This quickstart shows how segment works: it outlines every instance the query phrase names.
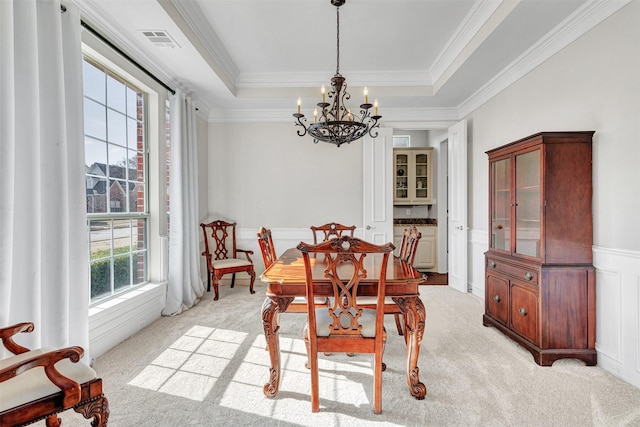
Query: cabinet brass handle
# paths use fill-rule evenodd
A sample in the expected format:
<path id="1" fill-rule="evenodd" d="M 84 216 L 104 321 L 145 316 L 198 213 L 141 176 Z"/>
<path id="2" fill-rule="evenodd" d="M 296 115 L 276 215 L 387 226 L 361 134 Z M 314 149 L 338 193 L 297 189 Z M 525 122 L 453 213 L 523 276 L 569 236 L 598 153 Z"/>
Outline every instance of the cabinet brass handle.
<path id="1" fill-rule="evenodd" d="M 520 315 L 525 316 L 526 316 L 527 312 L 525 308 L 523 307 L 522 306 L 519 310 Z"/>
<path id="2" fill-rule="evenodd" d="M 495 295 L 493 298 L 494 301 L 496 302 L 500 302 L 500 297 L 499 295 Z"/>
<path id="3" fill-rule="evenodd" d="M 524 275 L 524 276 L 527 280 L 531 280 L 533 277 L 533 276 L 530 272 L 526 272 Z"/>
<path id="4" fill-rule="evenodd" d="M 489 265 L 491 268 L 495 268 L 496 267 L 496 263 L 493 261 L 492 260 L 489 264 Z"/>

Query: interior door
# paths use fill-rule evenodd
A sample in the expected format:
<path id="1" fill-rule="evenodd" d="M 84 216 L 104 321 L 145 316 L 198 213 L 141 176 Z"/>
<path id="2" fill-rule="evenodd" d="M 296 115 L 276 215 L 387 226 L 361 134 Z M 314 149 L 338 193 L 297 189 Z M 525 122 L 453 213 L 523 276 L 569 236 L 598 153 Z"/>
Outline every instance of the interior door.
<path id="1" fill-rule="evenodd" d="M 450 127 L 448 133 L 448 213 L 449 223 L 448 236 L 448 283 L 452 288 L 467 293 L 467 271 L 468 267 L 467 256 L 467 145 L 466 119 Z"/>
<path id="2" fill-rule="evenodd" d="M 393 130 L 389 128 L 379 128 L 377 138 L 366 136 L 363 143 L 363 239 L 376 244 L 382 244 L 393 241 L 393 196 L 392 187 L 393 147 Z"/>

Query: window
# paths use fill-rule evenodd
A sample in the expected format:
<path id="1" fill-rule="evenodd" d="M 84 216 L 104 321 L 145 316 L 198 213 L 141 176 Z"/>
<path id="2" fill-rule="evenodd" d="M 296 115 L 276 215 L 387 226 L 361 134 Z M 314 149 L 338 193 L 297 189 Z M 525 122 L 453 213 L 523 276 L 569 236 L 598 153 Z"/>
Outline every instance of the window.
<path id="1" fill-rule="evenodd" d="M 393 147 L 409 147 L 411 146 L 410 141 L 411 136 L 409 135 L 393 135 Z"/>
<path id="2" fill-rule="evenodd" d="M 84 94 L 84 124 L 86 179 L 86 202 L 90 248 L 90 269 L 91 303 L 129 289 L 148 280 L 148 224 L 149 212 L 147 206 L 148 185 L 147 180 L 147 144 L 145 134 L 145 93 L 110 69 L 86 56 L 83 62 Z"/>

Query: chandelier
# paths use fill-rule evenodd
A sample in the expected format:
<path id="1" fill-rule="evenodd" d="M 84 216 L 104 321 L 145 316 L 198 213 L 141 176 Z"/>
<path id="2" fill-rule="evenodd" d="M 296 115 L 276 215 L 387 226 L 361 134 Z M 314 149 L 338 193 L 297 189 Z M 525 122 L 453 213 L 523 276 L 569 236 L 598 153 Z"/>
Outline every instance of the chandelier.
<path id="1" fill-rule="evenodd" d="M 343 144 L 352 142 L 368 134 L 374 139 L 379 134 L 373 130 L 379 127 L 379 121 L 382 116 L 378 115 L 378 103 L 376 98 L 373 104 L 369 103 L 367 87 L 364 88 L 364 103 L 360 105 L 360 116 L 352 112 L 346 107 L 345 101 L 349 100 L 351 96 L 347 91 L 346 79 L 339 73 L 340 57 L 340 34 L 339 7 L 343 5 L 346 0 L 331 0 L 331 4 L 336 6 L 337 36 L 336 73 L 331 80 L 331 89 L 325 95 L 325 85 L 321 89 L 322 99 L 314 110 L 313 124 L 305 125 L 307 120 L 301 112 L 301 98 L 298 99 L 297 113 L 292 114 L 296 119 L 295 125 L 304 129 L 296 131 L 300 137 L 309 134 L 314 138 L 314 143 L 321 141 L 334 144 L 338 147 Z M 370 110 L 373 106 L 373 116 Z M 331 102 L 326 102 L 328 97 Z"/>

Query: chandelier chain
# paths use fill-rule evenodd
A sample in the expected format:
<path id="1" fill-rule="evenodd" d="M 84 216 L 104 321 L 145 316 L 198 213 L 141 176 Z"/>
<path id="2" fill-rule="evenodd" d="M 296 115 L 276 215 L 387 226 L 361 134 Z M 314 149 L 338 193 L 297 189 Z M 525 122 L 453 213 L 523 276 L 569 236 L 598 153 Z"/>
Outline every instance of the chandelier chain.
<path id="1" fill-rule="evenodd" d="M 336 41 L 337 39 L 336 60 L 336 74 L 339 74 L 340 58 L 340 32 L 339 11 L 339 7 L 336 7 L 337 19 L 336 18 L 337 26 L 337 30 L 336 32 L 337 36 Z"/>

